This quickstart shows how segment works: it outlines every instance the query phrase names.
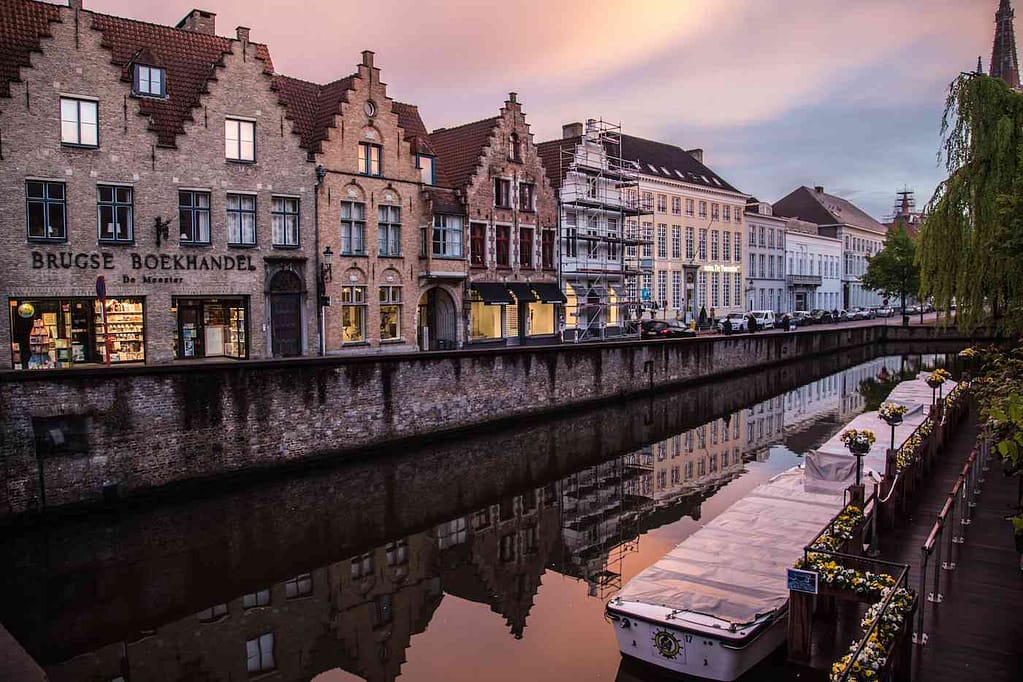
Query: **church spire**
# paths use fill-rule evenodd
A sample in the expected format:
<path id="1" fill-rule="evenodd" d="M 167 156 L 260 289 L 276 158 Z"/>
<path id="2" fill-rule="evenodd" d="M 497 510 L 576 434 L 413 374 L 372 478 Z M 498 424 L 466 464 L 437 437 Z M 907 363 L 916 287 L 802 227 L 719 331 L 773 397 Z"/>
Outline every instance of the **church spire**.
<path id="1" fill-rule="evenodd" d="M 1016 89 L 1020 88 L 1020 79 L 1016 45 L 1013 26 L 1014 12 L 1011 6 L 1010 0 L 1000 0 L 1000 4 L 995 16 L 995 31 L 990 68 L 990 76 L 1003 79 L 1012 88 Z"/>

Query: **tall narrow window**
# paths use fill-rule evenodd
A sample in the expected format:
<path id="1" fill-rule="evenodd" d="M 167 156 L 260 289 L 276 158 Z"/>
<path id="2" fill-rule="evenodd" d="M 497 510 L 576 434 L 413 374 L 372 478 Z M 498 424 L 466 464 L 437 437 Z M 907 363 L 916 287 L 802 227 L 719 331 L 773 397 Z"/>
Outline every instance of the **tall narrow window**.
<path id="1" fill-rule="evenodd" d="M 707 242 L 708 230 L 702 228 L 699 233 L 699 260 L 707 260 Z"/>
<path id="2" fill-rule="evenodd" d="M 166 95 L 165 84 L 165 73 L 164 69 L 148 66 L 136 65 L 135 70 L 133 87 L 135 94 L 143 96 L 154 97 L 163 97 Z"/>
<path id="3" fill-rule="evenodd" d="M 715 261 L 719 260 L 719 230 L 711 230 L 711 260 Z"/>
<path id="4" fill-rule="evenodd" d="M 694 228 L 686 226 L 686 258 L 692 261 L 695 257 L 694 238 Z"/>
<path id="5" fill-rule="evenodd" d="M 619 224 L 617 218 L 607 218 L 607 235 L 608 239 L 607 243 L 608 261 L 617 263 L 620 260 L 619 255 Z"/>
<path id="6" fill-rule="evenodd" d="M 203 191 L 181 190 L 179 194 L 179 219 L 180 241 L 183 244 L 201 245 L 210 243 L 210 193 Z"/>
<path id="7" fill-rule="evenodd" d="M 535 211 L 534 201 L 535 197 L 535 185 L 532 183 L 527 183 L 523 182 L 519 184 L 519 210 L 526 212 L 531 212 Z"/>
<path id="8" fill-rule="evenodd" d="M 98 101 L 67 98 L 60 98 L 61 126 L 61 144 L 88 147 L 98 147 Z"/>
<path id="9" fill-rule="evenodd" d="M 358 149 L 358 165 L 359 173 L 365 175 L 378 176 L 382 175 L 382 165 L 381 161 L 382 151 L 382 146 L 364 142 L 360 142 Z"/>
<path id="10" fill-rule="evenodd" d="M 719 204 L 713 203 L 711 205 L 711 220 L 716 221 L 720 220 L 720 208 Z"/>
<path id="11" fill-rule="evenodd" d="M 365 204 L 361 202 L 341 202 L 341 253 L 347 255 L 365 255 Z"/>
<path id="12" fill-rule="evenodd" d="M 399 206 L 387 205 L 380 205 L 378 209 L 378 253 L 382 256 L 401 256 L 401 210 Z"/>
<path id="13" fill-rule="evenodd" d="M 230 118 L 226 118 L 225 123 L 225 155 L 227 160 L 242 162 L 255 162 L 255 122 Z"/>
<path id="14" fill-rule="evenodd" d="M 255 195 L 239 194 L 227 194 L 227 236 L 229 245 L 244 246 L 252 246 L 256 244 L 256 199 Z"/>
<path id="15" fill-rule="evenodd" d="M 275 669 L 274 652 L 274 637 L 273 633 L 267 633 L 259 636 L 246 642 L 247 663 L 247 670 L 250 675 L 271 671 Z"/>
<path id="16" fill-rule="evenodd" d="M 341 298 L 342 304 L 341 308 L 343 343 L 360 343 L 366 341 L 366 288 L 362 286 L 343 286 L 341 292 Z"/>
<path id="17" fill-rule="evenodd" d="M 731 222 L 731 206 L 727 205 L 723 205 L 723 218 L 725 222 Z"/>
<path id="18" fill-rule="evenodd" d="M 741 263 L 741 253 L 742 249 L 741 242 L 741 232 L 735 232 L 733 241 L 734 249 L 734 256 L 733 260 L 737 263 Z"/>
<path id="19" fill-rule="evenodd" d="M 544 269 L 554 269 L 554 254 L 555 234 L 554 230 L 544 229 L 541 233 L 541 267 Z"/>
<path id="20" fill-rule="evenodd" d="M 672 208 L 672 215 L 681 215 L 681 197 L 673 196 L 671 200 Z"/>
<path id="21" fill-rule="evenodd" d="M 667 259 L 667 224 L 658 224 L 657 231 L 657 258 L 662 259 Z"/>
<path id="22" fill-rule="evenodd" d="M 694 200 L 686 198 L 685 202 L 685 206 L 686 216 L 691 217 L 694 215 Z"/>
<path id="23" fill-rule="evenodd" d="M 511 208 L 511 180 L 504 178 L 495 178 L 494 183 L 494 205 L 498 208 Z"/>
<path id="24" fill-rule="evenodd" d="M 402 299 L 400 286 L 382 286 L 379 290 L 380 316 L 380 337 L 382 341 L 400 339 L 401 322 L 401 307 Z"/>
<path id="25" fill-rule="evenodd" d="M 463 220 L 461 216 L 440 214 L 434 214 L 434 220 L 432 250 L 433 256 L 449 258 L 463 258 Z"/>
<path id="26" fill-rule="evenodd" d="M 682 290 L 681 275 L 682 273 L 678 271 L 672 271 L 672 297 L 671 304 L 674 309 L 681 309 Z"/>
<path id="27" fill-rule="evenodd" d="M 578 252 L 577 229 L 577 214 L 573 213 L 566 213 L 565 218 L 565 223 L 566 227 L 565 232 L 565 255 L 572 258 L 576 257 Z"/>
<path id="28" fill-rule="evenodd" d="M 417 155 L 417 166 L 420 170 L 421 181 L 426 184 L 432 185 L 436 184 L 435 165 L 435 161 L 434 157 L 425 155 Z"/>
<path id="29" fill-rule="evenodd" d="M 671 251 L 671 257 L 674 259 L 681 259 L 681 226 L 677 225 L 673 225 L 672 228 Z"/>
<path id="30" fill-rule="evenodd" d="M 510 267 L 510 238 L 511 226 L 499 225 L 495 227 L 496 233 L 496 265 L 499 267 Z"/>
<path id="31" fill-rule="evenodd" d="M 133 241 L 133 188 L 128 186 L 118 186 L 98 185 L 98 237 L 100 241 L 129 243 Z"/>
<path id="32" fill-rule="evenodd" d="M 726 231 L 722 233 L 722 252 L 723 260 L 727 262 L 731 260 L 731 232 Z"/>
<path id="33" fill-rule="evenodd" d="M 533 255 L 534 233 L 534 229 L 519 226 L 519 264 L 521 268 L 533 269 Z"/>
<path id="34" fill-rule="evenodd" d="M 643 241 L 642 250 L 642 254 L 643 258 L 653 258 L 653 224 L 645 221 L 642 225 L 642 234 L 641 236 Z"/>
<path id="35" fill-rule="evenodd" d="M 27 235 L 30 241 L 41 240 L 65 241 L 67 237 L 66 226 L 66 188 L 64 182 L 26 181 L 26 199 Z"/>
<path id="36" fill-rule="evenodd" d="M 707 218 L 707 202 L 703 201 L 699 201 L 699 218 Z"/>
<path id="37" fill-rule="evenodd" d="M 657 194 L 657 212 L 662 213 L 667 213 L 667 196 L 663 194 Z"/>
<path id="38" fill-rule="evenodd" d="M 512 133 L 510 136 L 510 160 L 517 162 L 522 162 L 522 147 L 520 139 L 517 133 Z"/>
<path id="39" fill-rule="evenodd" d="M 272 200 L 272 219 L 273 245 L 279 247 L 298 247 L 300 243 L 299 238 L 299 214 L 300 200 L 296 198 L 275 196 Z"/>
<path id="40" fill-rule="evenodd" d="M 474 266 L 481 267 L 486 265 L 486 233 L 487 225 L 479 223 L 472 223 L 470 227 L 470 263 Z"/>

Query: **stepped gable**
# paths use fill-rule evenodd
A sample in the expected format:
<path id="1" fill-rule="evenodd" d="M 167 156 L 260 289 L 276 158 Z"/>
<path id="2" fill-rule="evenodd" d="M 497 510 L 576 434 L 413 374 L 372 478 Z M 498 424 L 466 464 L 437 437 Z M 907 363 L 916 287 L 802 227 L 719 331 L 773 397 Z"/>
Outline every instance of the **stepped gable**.
<path id="1" fill-rule="evenodd" d="M 578 146 L 582 139 L 581 135 L 568 138 L 562 138 L 536 144 L 537 153 L 543 166 L 551 187 L 556 191 L 560 190 L 565 175 L 569 169 L 568 165 L 564 163 L 564 158 Z"/>
<path id="2" fill-rule="evenodd" d="M 489 145 L 489 141 L 500 120 L 500 115 L 450 128 L 443 128 L 433 131 L 429 137 L 429 141 L 437 156 L 438 167 L 449 185 L 461 189 L 466 188 L 476 171 L 480 167 L 485 148 Z"/>
<path id="3" fill-rule="evenodd" d="M 82 12 L 92 18 L 90 27 L 102 33 L 102 45 L 112 52 L 111 63 L 122 68 L 122 81 L 131 83 L 133 66 L 137 64 L 156 66 L 166 70 L 167 98 L 137 98 L 140 112 L 151 119 L 150 127 L 157 135 L 159 146 L 174 147 L 177 135 L 184 134 L 184 121 L 193 119 L 193 111 L 200 106 L 202 95 L 208 92 L 208 83 L 216 78 L 216 69 L 224 65 L 224 57 L 232 51 L 232 39 L 179 28 L 90 12 Z M 272 73 L 273 67 L 267 46 L 251 42 L 256 49 L 256 57 L 264 62 L 264 73 Z"/>
<path id="4" fill-rule="evenodd" d="M 694 184 L 725 191 L 740 193 L 737 189 L 701 162 L 689 152 L 677 146 L 628 135 L 621 134 L 621 150 L 607 148 L 610 155 L 619 155 L 628 162 L 632 162 L 634 169 L 645 175 Z"/>
<path id="5" fill-rule="evenodd" d="M 398 116 L 398 124 L 405 132 L 405 139 L 411 143 L 413 153 L 437 156 L 429 140 L 429 133 L 424 124 L 416 105 L 396 101 L 392 101 L 392 111 Z"/>
<path id="6" fill-rule="evenodd" d="M 295 132 L 300 135 L 302 147 L 312 154 L 321 152 L 322 142 L 328 138 L 328 129 L 335 127 L 335 117 L 341 115 L 341 104 L 348 101 L 348 91 L 353 89 L 354 74 L 327 84 L 322 85 L 279 74 L 273 76 L 273 87 L 287 111 L 287 117 L 293 121 Z"/>
<path id="7" fill-rule="evenodd" d="M 45 3 L 22 0 L 0 0 L 0 97 L 11 97 L 10 83 L 20 81 L 20 69 L 31 66 L 31 52 L 41 52 L 41 39 L 51 36 L 49 23 L 60 22 L 60 6 Z"/>

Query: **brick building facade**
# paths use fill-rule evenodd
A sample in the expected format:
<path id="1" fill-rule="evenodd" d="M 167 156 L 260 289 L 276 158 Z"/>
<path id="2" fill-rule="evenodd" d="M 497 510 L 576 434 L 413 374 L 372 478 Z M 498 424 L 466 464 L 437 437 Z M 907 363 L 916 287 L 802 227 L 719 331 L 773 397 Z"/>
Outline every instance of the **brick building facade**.
<path id="1" fill-rule="evenodd" d="M 8 316 L 0 324 L 0 367 L 65 367 L 109 361 L 161 363 L 180 358 L 255 358 L 307 354 L 316 344 L 314 170 L 272 85 L 273 66 L 266 46 L 249 41 L 249 30 L 240 26 L 232 39 L 215 35 L 215 15 L 195 9 L 174 28 L 85 11 L 78 0 L 65 8 L 31 0 L 0 0 L 3 67 L 0 71 L 0 212 L 0 269 Z M 97 276 L 105 278 L 106 306 L 98 301 Z"/>
<path id="2" fill-rule="evenodd" d="M 557 200 L 543 167 L 516 93 L 510 93 L 498 116 L 450 128 L 437 129 L 428 136 L 438 163 L 439 182 L 453 189 L 467 222 L 464 233 L 468 236 L 467 342 L 522 344 L 532 341 L 549 343 L 558 332 L 565 298 L 558 286 L 557 262 Z"/>

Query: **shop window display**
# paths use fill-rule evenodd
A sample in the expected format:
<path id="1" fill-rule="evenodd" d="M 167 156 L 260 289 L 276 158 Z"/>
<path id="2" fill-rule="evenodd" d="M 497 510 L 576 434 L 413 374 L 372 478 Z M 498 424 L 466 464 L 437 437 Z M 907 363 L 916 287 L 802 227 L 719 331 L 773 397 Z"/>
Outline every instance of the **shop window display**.
<path id="1" fill-rule="evenodd" d="M 248 356 L 247 333 L 247 301 L 243 299 L 206 298 L 202 299 L 174 299 L 178 321 L 175 340 L 176 356 L 182 359 L 195 359 L 209 357 L 224 357 L 243 359 Z"/>
<path id="2" fill-rule="evenodd" d="M 100 300 L 87 298 L 55 299 L 10 300 L 10 318 L 12 362 L 15 369 L 57 369 L 81 365 L 105 363 L 108 346 L 110 348 L 110 363 L 143 362 L 145 357 L 144 303 L 142 299 L 112 298 L 106 300 L 107 324 L 106 332 L 109 344 L 104 341 L 103 310 Z"/>

